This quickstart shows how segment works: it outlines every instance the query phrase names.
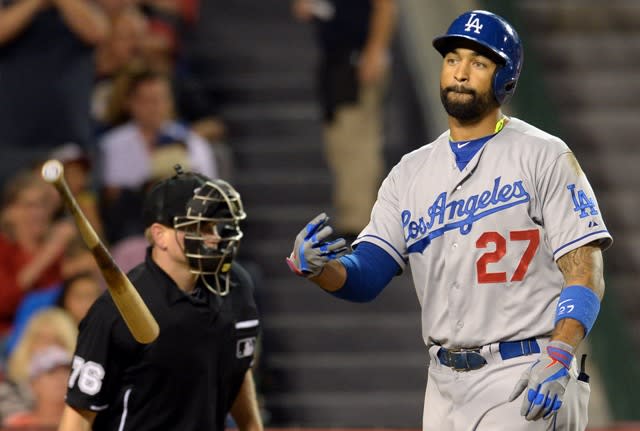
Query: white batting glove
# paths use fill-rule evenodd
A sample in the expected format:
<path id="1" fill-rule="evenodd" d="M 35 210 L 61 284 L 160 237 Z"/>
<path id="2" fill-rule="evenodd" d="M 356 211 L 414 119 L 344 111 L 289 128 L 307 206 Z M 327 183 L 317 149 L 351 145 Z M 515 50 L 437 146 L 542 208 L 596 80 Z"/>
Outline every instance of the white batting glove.
<path id="1" fill-rule="evenodd" d="M 528 420 L 536 420 L 542 418 L 547 418 L 558 410 L 562 405 L 562 401 L 565 390 L 570 378 L 569 370 L 573 359 L 573 347 L 560 341 L 552 341 L 547 346 L 546 353 L 542 353 L 539 358 L 521 377 L 509 398 L 509 402 L 517 399 L 524 390 L 528 388 L 521 407 L 521 414 Z"/>
<path id="2" fill-rule="evenodd" d="M 292 253 L 286 260 L 291 271 L 298 275 L 306 277 L 312 277 L 317 275 L 321 272 L 324 265 L 331 260 L 338 258 L 347 253 L 348 249 L 345 241 L 342 237 L 333 241 L 324 241 L 333 233 L 333 229 L 327 224 L 329 218 L 325 213 L 321 213 L 306 225 L 297 236 Z"/>

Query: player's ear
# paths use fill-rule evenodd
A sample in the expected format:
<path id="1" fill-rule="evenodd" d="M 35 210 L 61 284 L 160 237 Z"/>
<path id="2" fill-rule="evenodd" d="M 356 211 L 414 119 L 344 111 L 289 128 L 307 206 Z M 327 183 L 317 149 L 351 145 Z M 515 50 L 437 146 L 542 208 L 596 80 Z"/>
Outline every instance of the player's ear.
<path id="1" fill-rule="evenodd" d="M 168 246 L 167 242 L 169 238 L 170 229 L 163 225 L 158 223 L 153 223 L 147 230 L 147 238 L 152 246 L 154 246 L 162 250 L 167 250 Z"/>

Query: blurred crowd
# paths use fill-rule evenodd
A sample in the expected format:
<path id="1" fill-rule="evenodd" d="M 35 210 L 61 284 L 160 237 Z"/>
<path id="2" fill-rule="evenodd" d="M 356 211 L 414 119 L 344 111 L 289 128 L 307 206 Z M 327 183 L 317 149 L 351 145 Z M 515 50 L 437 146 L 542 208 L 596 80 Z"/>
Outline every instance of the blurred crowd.
<path id="1" fill-rule="evenodd" d="M 0 0 L 0 153 L 0 185 L 3 190 L 0 211 L 0 423 L 8 429 L 57 425 L 63 408 L 68 376 L 71 371 L 78 324 L 105 286 L 94 259 L 84 245 L 56 190 L 41 179 L 40 170 L 45 160 L 52 158 L 62 161 L 67 182 L 78 203 L 123 270 L 127 271 L 143 260 L 147 243 L 142 234 L 141 197 L 152 182 L 170 176 L 177 162 L 186 170 L 196 170 L 214 178 L 223 175 L 228 179 L 232 169 L 225 142 L 226 126 L 216 115 L 216 102 L 203 91 L 202 78 L 195 70 L 189 42 L 199 15 L 199 0 Z"/>
<path id="2" fill-rule="evenodd" d="M 199 0 L 0 0 L 0 252 L 0 428 L 13 429 L 56 426 L 64 405 L 65 382 L 73 371 L 72 359 L 78 323 L 106 287 L 91 253 L 86 249 L 55 188 L 41 179 L 40 171 L 45 160 L 55 158 L 63 163 L 66 181 L 84 213 L 125 273 L 143 260 L 147 244 L 141 218 L 142 196 L 151 184 L 172 174 L 174 165 L 233 181 L 233 166 L 226 125 L 217 115 L 219 102 L 207 88 L 206 77 L 200 69 L 193 42 L 201 5 Z M 316 86 L 324 118 L 324 138 L 335 184 L 334 197 L 340 233 L 351 240 L 364 225 L 380 179 L 381 145 L 380 109 L 387 80 L 388 54 L 394 19 L 393 0 L 291 0 L 292 17 L 315 25 L 320 56 Z M 368 155 L 369 162 L 343 169 L 344 162 L 352 163 L 353 154 Z M 357 188 L 360 201 L 351 200 L 353 187 Z M 259 281 L 260 270 L 256 267 L 251 276 Z"/>

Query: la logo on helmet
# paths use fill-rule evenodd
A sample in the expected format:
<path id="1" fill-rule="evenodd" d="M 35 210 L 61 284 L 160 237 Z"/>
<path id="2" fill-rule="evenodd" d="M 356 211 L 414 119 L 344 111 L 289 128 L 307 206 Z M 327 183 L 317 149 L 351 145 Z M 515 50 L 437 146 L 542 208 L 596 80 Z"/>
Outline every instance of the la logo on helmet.
<path id="1" fill-rule="evenodd" d="M 475 13 L 472 13 L 469 18 L 469 19 L 465 25 L 465 31 L 468 32 L 472 30 L 473 29 L 475 34 L 480 34 L 480 30 L 484 27 L 480 23 L 479 18 L 477 18 Z"/>

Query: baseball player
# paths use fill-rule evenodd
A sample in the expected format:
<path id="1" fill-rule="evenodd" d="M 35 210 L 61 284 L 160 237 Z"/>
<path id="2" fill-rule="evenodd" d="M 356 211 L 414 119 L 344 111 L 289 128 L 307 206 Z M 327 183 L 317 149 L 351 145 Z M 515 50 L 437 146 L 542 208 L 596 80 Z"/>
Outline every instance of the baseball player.
<path id="1" fill-rule="evenodd" d="M 98 299 L 82 322 L 68 386 L 67 403 L 59 431 L 95 430 L 178 430 L 182 431 L 223 430 L 228 412 L 232 414 L 240 430 L 262 431 L 262 425 L 257 406 L 251 367 L 253 361 L 259 324 L 251 280 L 246 271 L 233 261 L 242 235 L 238 222 L 246 217 L 239 194 L 229 183 L 178 170 L 176 175 L 155 185 L 147 194 L 144 205 L 145 234 L 150 243 L 145 261 L 127 274 L 159 324 L 160 336 L 149 345 L 138 344 L 132 337 L 109 295 L 105 293 Z"/>
<path id="2" fill-rule="evenodd" d="M 383 182 L 369 222 L 348 254 L 344 239 L 329 240 L 332 230 L 324 213 L 316 217 L 300 232 L 288 262 L 290 268 L 340 298 L 353 301 L 370 301 L 409 264 L 422 310 L 422 332 L 430 357 L 422 429 L 438 431 L 501 430 L 585 430 L 589 389 L 586 373 L 578 375 L 574 353 L 595 322 L 604 291 L 602 252 L 613 241 L 605 226 L 592 189 L 571 150 L 563 141 L 517 118 L 504 116 L 500 108 L 515 91 L 523 60 L 521 41 L 513 27 L 502 18 L 484 10 L 466 12 L 454 20 L 446 33 L 432 42 L 443 58 L 440 80 L 441 99 L 448 116 L 449 129 L 433 142 L 404 156 Z"/>

